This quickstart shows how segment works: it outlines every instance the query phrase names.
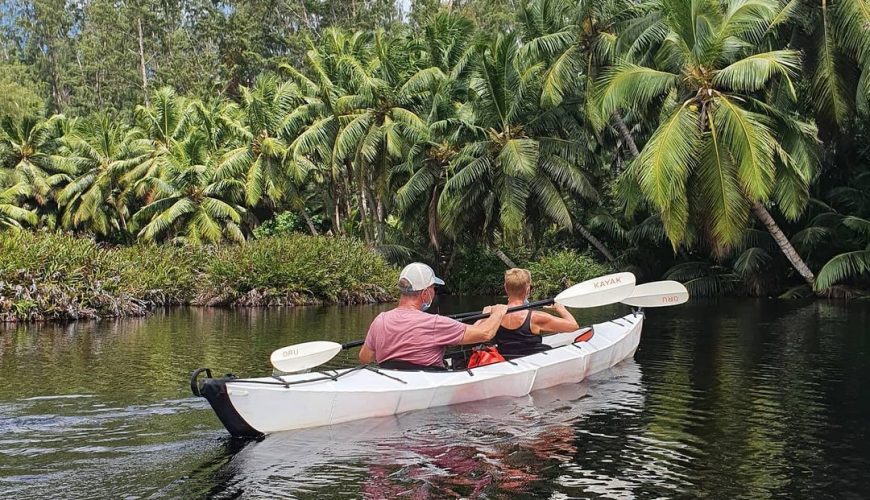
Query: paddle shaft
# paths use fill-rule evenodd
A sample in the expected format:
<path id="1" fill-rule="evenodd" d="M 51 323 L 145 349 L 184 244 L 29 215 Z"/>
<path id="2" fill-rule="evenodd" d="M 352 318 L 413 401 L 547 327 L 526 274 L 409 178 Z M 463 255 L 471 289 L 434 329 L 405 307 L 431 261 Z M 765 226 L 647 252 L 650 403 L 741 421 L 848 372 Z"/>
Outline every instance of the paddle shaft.
<path id="1" fill-rule="evenodd" d="M 507 313 L 510 313 L 550 305 L 551 305 L 555 302 L 553 298 L 531 302 L 524 305 L 511 307 L 507 309 Z M 448 316 L 447 317 L 463 322 L 475 321 L 481 319 L 487 318 L 491 315 L 487 313 L 470 312 L 472 313 L 465 313 Z M 364 344 L 364 340 L 357 340 L 342 344 L 342 350 L 361 346 Z"/>
<path id="2" fill-rule="evenodd" d="M 511 307 L 507 309 L 507 313 L 510 313 L 550 305 L 554 304 L 554 299 L 545 299 L 528 303 L 524 305 Z M 452 319 L 463 322 L 475 321 L 481 319 L 487 318 L 491 315 L 488 313 L 478 313 L 467 313 L 451 316 Z"/>

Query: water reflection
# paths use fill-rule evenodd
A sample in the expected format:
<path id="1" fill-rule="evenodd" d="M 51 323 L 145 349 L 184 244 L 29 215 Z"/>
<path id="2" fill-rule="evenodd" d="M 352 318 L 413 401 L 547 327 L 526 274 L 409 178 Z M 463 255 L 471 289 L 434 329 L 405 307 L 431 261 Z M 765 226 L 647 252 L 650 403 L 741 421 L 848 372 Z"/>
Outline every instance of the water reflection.
<path id="1" fill-rule="evenodd" d="M 583 429 L 583 420 L 593 415 L 642 407 L 643 399 L 639 365 L 628 361 L 581 384 L 561 386 L 537 392 L 525 398 L 503 398 L 321 428 L 273 434 L 263 441 L 246 446 L 218 471 L 208 471 L 182 487 L 220 484 L 208 490 L 211 495 L 230 498 L 242 494 L 255 497 L 294 497 L 306 494 L 324 497 L 407 498 L 435 498 L 481 496 L 510 497 L 533 494 L 548 489 L 547 483 L 559 477 L 578 452 L 579 429 Z"/>

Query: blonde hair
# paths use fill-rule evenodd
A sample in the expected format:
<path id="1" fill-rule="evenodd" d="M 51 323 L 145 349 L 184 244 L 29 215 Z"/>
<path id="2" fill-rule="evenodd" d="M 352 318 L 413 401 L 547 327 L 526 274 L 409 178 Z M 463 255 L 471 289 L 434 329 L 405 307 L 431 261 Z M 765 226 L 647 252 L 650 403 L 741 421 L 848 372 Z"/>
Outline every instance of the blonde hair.
<path id="1" fill-rule="evenodd" d="M 528 270 L 519 268 L 513 268 L 505 271 L 504 284 L 505 290 L 508 296 L 515 296 L 524 295 L 531 283 L 531 275 Z"/>

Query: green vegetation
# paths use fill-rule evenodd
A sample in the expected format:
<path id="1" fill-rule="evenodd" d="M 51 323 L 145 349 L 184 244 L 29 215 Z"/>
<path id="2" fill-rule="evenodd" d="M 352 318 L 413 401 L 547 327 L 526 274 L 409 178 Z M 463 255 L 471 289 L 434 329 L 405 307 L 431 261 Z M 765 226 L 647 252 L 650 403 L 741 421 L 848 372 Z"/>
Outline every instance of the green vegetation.
<path id="1" fill-rule="evenodd" d="M 196 301 L 205 304 L 278 305 L 308 303 L 324 301 L 345 304 L 388 301 L 395 298 L 395 288 L 398 281 L 398 271 L 388 265 L 384 259 L 360 242 L 352 239 L 293 235 L 256 240 L 243 246 L 226 246 L 216 251 L 206 268 L 206 288 L 198 293 Z"/>
<path id="2" fill-rule="evenodd" d="M 218 248 L 145 244 L 117 247 L 97 243 L 92 239 L 54 233 L 20 231 L 0 235 L 0 321 L 32 321 L 144 315 L 150 308 L 169 305 L 243 305 L 247 306 L 374 302 L 391 300 L 398 273 L 379 256 L 358 242 L 344 239 L 295 235 L 255 240 L 245 245 Z"/>
<path id="3" fill-rule="evenodd" d="M 533 278 L 533 295 L 537 298 L 545 298 L 554 297 L 563 290 L 577 283 L 613 272 L 609 266 L 596 262 L 590 255 L 582 254 L 572 250 L 563 250 L 544 257 L 537 261 L 530 264 L 529 269 Z"/>
<path id="4" fill-rule="evenodd" d="M 87 234 L 101 242 L 124 245 L 173 244 L 226 256 L 213 278 L 227 290 L 200 297 L 206 303 L 302 301 L 304 297 L 344 301 L 379 299 L 368 276 L 298 275 L 290 266 L 311 270 L 309 261 L 289 259 L 286 266 L 267 266 L 254 250 L 257 237 L 297 232 L 322 235 L 362 251 L 356 239 L 395 262 L 428 260 L 461 291 L 484 292 L 496 286 L 504 264 L 537 262 L 548 280 L 574 280 L 597 259 L 611 269 L 631 268 L 643 281 L 667 277 L 684 281 L 694 294 L 854 295 L 870 285 L 870 106 L 870 2 L 847 0 L 821 5 L 773 0 L 540 0 L 394 1 L 204 2 L 13 0 L 0 14 L 0 66 L 17 75 L 0 82 L 17 104 L 0 104 L 0 231 L 40 228 Z M 281 243 L 261 244 L 276 253 Z"/>

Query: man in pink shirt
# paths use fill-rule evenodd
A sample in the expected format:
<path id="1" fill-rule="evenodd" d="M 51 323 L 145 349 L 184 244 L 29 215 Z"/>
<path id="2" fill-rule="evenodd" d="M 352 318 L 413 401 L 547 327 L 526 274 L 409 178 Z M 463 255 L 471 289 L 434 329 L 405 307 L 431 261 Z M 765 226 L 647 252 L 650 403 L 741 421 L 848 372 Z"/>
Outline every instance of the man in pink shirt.
<path id="1" fill-rule="evenodd" d="M 420 263 L 411 263 L 402 270 L 399 281 L 401 296 L 397 307 L 389 311 L 379 314 L 372 323 L 359 354 L 360 361 L 365 364 L 376 362 L 386 368 L 444 370 L 443 356 L 447 346 L 483 343 L 493 338 L 508 307 L 501 304 L 487 307 L 483 310 L 490 313 L 490 317 L 476 325 L 467 325 L 447 317 L 425 313 L 435 297 L 434 285 L 443 285 L 444 281 L 437 277 L 428 265 Z"/>

